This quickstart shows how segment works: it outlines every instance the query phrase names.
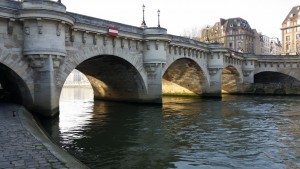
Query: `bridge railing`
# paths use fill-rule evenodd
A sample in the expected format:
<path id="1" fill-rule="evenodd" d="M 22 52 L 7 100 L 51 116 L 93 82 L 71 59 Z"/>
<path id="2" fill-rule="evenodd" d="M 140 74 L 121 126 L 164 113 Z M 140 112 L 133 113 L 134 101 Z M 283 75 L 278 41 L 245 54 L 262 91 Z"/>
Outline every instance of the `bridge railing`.
<path id="1" fill-rule="evenodd" d="M 0 8 L 13 9 L 17 9 L 21 8 L 21 4 L 20 2 L 22 1 L 18 0 L 20 1 L 14 0 L 0 0 Z"/>
<path id="2" fill-rule="evenodd" d="M 189 44 L 205 48 L 223 48 L 223 44 L 216 44 L 208 43 L 210 44 L 202 42 L 188 38 L 180 36 L 173 35 L 169 35 L 172 41 L 177 42 Z"/>
<path id="3" fill-rule="evenodd" d="M 123 31 L 138 34 L 143 34 L 143 29 L 138 27 L 133 26 L 120 23 L 106 20 L 92 17 L 78 14 L 69 12 L 67 12 L 68 14 L 69 15 L 75 18 L 76 22 L 79 23 L 95 26 L 102 27 L 102 28 L 106 28 L 109 26 L 114 26 L 118 28 Z"/>
<path id="4" fill-rule="evenodd" d="M 257 55 L 258 58 L 267 59 L 271 58 L 278 59 L 300 59 L 300 55 Z"/>
<path id="5" fill-rule="evenodd" d="M 254 57 L 260 60 L 271 60 L 286 59 L 300 59 L 300 55 L 262 55 L 248 54 L 244 54 L 244 57 L 252 57 L 252 58 Z"/>

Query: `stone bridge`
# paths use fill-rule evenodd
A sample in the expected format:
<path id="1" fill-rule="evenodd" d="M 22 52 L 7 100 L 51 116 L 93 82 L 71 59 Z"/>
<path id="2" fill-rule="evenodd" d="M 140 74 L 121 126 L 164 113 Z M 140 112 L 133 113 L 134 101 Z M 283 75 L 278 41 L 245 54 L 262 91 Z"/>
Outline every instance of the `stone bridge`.
<path id="1" fill-rule="evenodd" d="M 251 54 L 243 54 L 224 49 L 222 44 L 208 44 L 181 37 L 168 34 L 166 29 L 159 27 L 142 28 L 67 12 L 65 6 L 59 2 L 43 0 L 25 0 L 21 1 L 1 0 L 0 5 L 0 99 L 13 101 L 22 104 L 32 111 L 47 116 L 55 116 L 59 111 L 59 101 L 61 90 L 68 75 L 75 69 L 85 74 L 93 87 L 95 99 L 135 102 L 156 103 L 162 103 L 162 95 L 189 95 L 213 97 L 221 97 L 222 93 L 243 94 L 300 94 L 300 56 L 258 56 Z M 112 36 L 108 35 L 108 27 L 114 27 L 118 29 L 118 36 Z"/>

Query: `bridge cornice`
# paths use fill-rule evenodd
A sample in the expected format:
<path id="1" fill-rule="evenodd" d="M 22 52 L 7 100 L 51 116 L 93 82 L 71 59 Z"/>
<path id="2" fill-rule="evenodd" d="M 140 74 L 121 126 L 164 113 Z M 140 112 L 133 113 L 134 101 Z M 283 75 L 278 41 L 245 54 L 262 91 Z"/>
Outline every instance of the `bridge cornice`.
<path id="1" fill-rule="evenodd" d="M 4 9 L 17 10 L 21 8 L 21 2 L 9 0 L 1 0 L 0 3 L 0 7 Z"/>
<path id="2" fill-rule="evenodd" d="M 73 27 L 72 26 L 72 31 L 79 31 L 94 34 L 105 36 L 108 36 L 108 28 L 106 27 L 100 27 L 91 25 L 87 25 L 82 23 L 75 23 Z M 135 40 L 143 40 L 143 35 L 141 34 L 135 34 L 133 33 L 120 30 L 119 31 L 118 36 L 115 37 L 117 38 L 121 38 Z"/>
<path id="3" fill-rule="evenodd" d="M 144 36 L 144 40 L 147 40 L 145 41 L 150 40 L 162 41 L 166 41 L 170 42 L 171 38 L 170 40 L 170 36 L 166 35 L 162 35 L 156 34 L 158 35 L 152 34 L 150 35 L 146 35 Z"/>
<path id="4" fill-rule="evenodd" d="M 190 44 L 179 42 L 174 41 L 170 41 L 169 45 L 172 47 L 183 48 L 187 48 L 195 50 L 197 50 L 205 52 L 209 52 L 209 49 L 208 49 L 204 47 Z"/>
<path id="5" fill-rule="evenodd" d="M 292 62 L 296 62 L 300 63 L 300 59 L 283 59 L 285 60 L 279 59 L 281 60 L 277 59 L 257 59 L 257 62 L 274 62 L 283 63 Z"/>
<path id="6" fill-rule="evenodd" d="M 67 12 L 67 14 L 75 19 L 75 25 L 89 25 L 89 27 L 98 28 L 106 28 L 106 30 L 109 26 L 113 26 L 119 29 L 119 31 L 137 34 L 142 35 L 144 33 L 142 28 L 137 27 L 120 23 L 101 19 L 83 15 L 78 14 L 70 12 Z"/>
<path id="7" fill-rule="evenodd" d="M 171 37 L 171 41 L 175 43 L 175 42 L 183 44 L 187 44 L 199 47 L 208 48 L 209 48 L 209 45 L 205 43 L 198 41 L 183 37 L 174 35 L 168 35 Z"/>
<path id="8" fill-rule="evenodd" d="M 21 10 L 19 14 L 19 18 L 20 20 L 33 19 L 37 19 L 37 18 L 50 20 L 54 20 L 64 22 L 70 25 L 73 25 L 75 20 L 71 17 L 66 14 L 61 12 L 45 10 L 41 9 L 42 10 L 24 9 L 26 10 Z"/>
<path id="9" fill-rule="evenodd" d="M 252 58 L 250 59 L 254 60 L 258 62 L 277 62 L 281 63 L 288 62 L 300 62 L 300 56 L 294 55 L 287 56 L 277 55 L 245 55 L 244 57 L 247 59 Z"/>
<path id="10" fill-rule="evenodd" d="M 224 53 L 224 55 L 226 58 L 230 58 L 235 59 L 242 60 L 246 59 L 242 56 L 238 55 L 234 55 L 227 50 L 228 51 Z"/>
<path id="11" fill-rule="evenodd" d="M 31 9 L 35 10 L 42 9 L 54 11 L 61 12 L 65 13 L 66 11 L 66 6 L 61 3 L 59 3 L 55 1 L 37 1 L 27 0 L 23 0 L 22 4 L 21 5 L 23 9 Z"/>
<path id="12" fill-rule="evenodd" d="M 13 9 L 9 9 L 1 7 L 0 8 L 0 17 L 3 18 L 17 18 L 18 16 L 18 10 Z"/>

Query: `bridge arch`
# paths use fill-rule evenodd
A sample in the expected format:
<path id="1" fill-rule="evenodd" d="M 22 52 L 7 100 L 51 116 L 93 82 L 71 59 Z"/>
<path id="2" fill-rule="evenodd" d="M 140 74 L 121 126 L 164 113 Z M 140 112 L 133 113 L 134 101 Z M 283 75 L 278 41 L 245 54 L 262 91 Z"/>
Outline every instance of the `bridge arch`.
<path id="1" fill-rule="evenodd" d="M 62 75 L 61 80 L 64 82 L 69 74 L 75 69 L 79 70 L 81 72 L 86 75 L 92 86 L 94 90 L 94 97 L 97 99 L 127 101 L 144 101 L 140 98 L 144 98 L 147 93 L 147 75 L 144 69 L 142 59 L 142 55 L 138 52 L 132 52 L 124 50 L 109 50 L 103 47 L 98 47 L 94 47 L 86 48 L 79 49 L 76 53 L 69 52 L 69 55 L 64 62 L 65 66 L 65 70 L 60 70 Z"/>
<path id="2" fill-rule="evenodd" d="M 235 67 L 231 65 L 229 65 L 224 68 L 223 67 L 222 76 L 222 93 L 229 94 L 235 94 L 240 92 L 240 86 L 243 81 L 242 73 L 241 70 L 240 70 Z"/>
<path id="3" fill-rule="evenodd" d="M 281 74 L 292 77 L 298 80 L 299 82 L 300 80 L 300 69 L 278 69 L 274 68 L 272 69 L 256 69 L 255 74 L 255 75 L 260 74 L 269 73 L 273 73 L 278 75 Z"/>
<path id="4" fill-rule="evenodd" d="M 258 94 L 300 94 L 300 90 L 299 85 L 300 87 L 300 82 L 296 77 L 298 76 L 292 76 L 281 72 L 271 71 L 262 71 L 264 72 L 256 73 L 254 76 L 254 84 L 255 90 L 254 92 Z"/>
<path id="5" fill-rule="evenodd" d="M 0 80 L 0 85 L 1 83 L 0 92 L 0 101 L 11 102 L 18 104 L 20 104 L 30 109 L 33 105 L 33 97 L 27 84 L 26 85 L 26 81 L 13 70 L 9 67 L 1 63 L 0 64 L 0 75 L 1 73 Z"/>
<path id="6" fill-rule="evenodd" d="M 164 95 L 191 95 L 198 96 L 205 92 L 208 86 L 208 79 L 206 74 L 203 69 L 197 62 L 192 59 L 188 58 L 179 58 L 174 61 L 170 63 L 165 65 L 165 67 L 163 71 L 163 76 L 162 78 L 163 82 L 162 91 Z"/>

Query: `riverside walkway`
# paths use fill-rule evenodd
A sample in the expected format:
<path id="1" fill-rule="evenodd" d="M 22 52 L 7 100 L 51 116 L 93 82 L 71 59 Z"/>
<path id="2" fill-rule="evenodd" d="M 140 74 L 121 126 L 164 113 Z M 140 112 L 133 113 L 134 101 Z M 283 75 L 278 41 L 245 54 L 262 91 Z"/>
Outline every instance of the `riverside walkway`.
<path id="1" fill-rule="evenodd" d="M 12 104 L 0 103 L 0 169 L 35 169 L 33 168 L 49 169 L 88 168 L 67 153 L 51 142 L 43 132 L 38 126 L 33 118 L 29 112 L 28 112 L 21 106 Z M 13 111 L 15 111 L 15 115 L 13 115 Z"/>

